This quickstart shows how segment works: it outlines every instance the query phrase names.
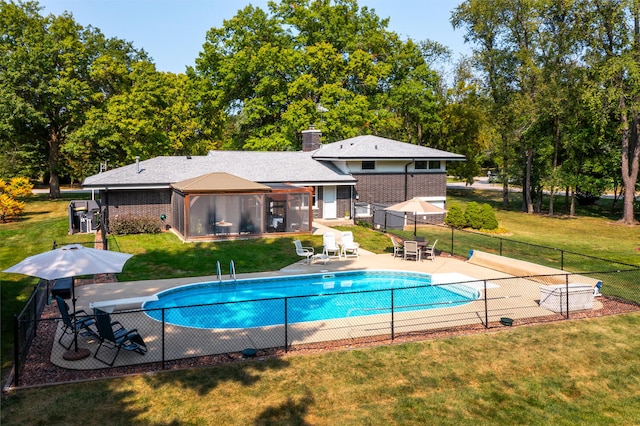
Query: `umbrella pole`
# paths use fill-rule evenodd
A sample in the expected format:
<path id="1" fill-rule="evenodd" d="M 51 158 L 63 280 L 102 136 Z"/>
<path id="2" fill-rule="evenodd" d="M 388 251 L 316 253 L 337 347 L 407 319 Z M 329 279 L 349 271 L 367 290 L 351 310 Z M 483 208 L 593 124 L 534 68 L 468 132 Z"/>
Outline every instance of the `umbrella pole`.
<path id="1" fill-rule="evenodd" d="M 76 311 L 75 282 L 75 277 L 72 277 L 72 293 L 71 298 L 72 298 L 74 330 L 74 350 L 69 350 L 63 354 L 63 359 L 70 361 L 74 361 L 79 360 L 86 358 L 90 355 L 90 351 L 86 348 L 79 349 L 78 344 L 78 330 L 75 324 L 76 320 L 77 322 Z"/>
<path id="2" fill-rule="evenodd" d="M 75 286 L 75 277 L 72 277 L 72 303 L 73 309 L 74 321 L 77 321 L 77 318 L 75 317 L 76 313 L 76 307 Z M 77 327 L 74 326 L 74 348 L 75 352 L 78 352 L 78 342 Z"/>
<path id="3" fill-rule="evenodd" d="M 414 211 L 414 240 L 417 236 L 417 215 Z"/>

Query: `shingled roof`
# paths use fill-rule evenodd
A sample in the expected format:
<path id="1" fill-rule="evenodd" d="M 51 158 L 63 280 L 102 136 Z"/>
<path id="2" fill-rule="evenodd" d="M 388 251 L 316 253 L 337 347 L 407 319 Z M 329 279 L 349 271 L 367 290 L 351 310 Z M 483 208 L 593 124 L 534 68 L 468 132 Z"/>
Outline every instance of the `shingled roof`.
<path id="1" fill-rule="evenodd" d="M 431 148 L 393 140 L 371 135 L 363 135 L 341 141 L 323 145 L 313 153 L 313 158 L 317 160 L 366 160 L 370 159 L 423 160 L 465 161 L 465 156 Z"/>
<path id="2" fill-rule="evenodd" d="M 137 189 L 168 188 L 172 184 L 195 178 L 212 173 L 227 173 L 249 181 L 265 184 L 289 183 L 294 185 L 311 186 L 320 184 L 355 185 L 356 178 L 336 167 L 331 161 L 342 160 L 404 160 L 465 161 L 465 156 L 444 151 L 370 135 L 365 135 L 323 145 L 315 151 L 303 152 L 223 151 L 219 150 L 211 151 L 205 156 L 167 156 L 157 157 L 87 177 L 83 183 L 83 187 L 89 189 Z"/>
<path id="3" fill-rule="evenodd" d="M 167 156 L 157 157 L 97 174 L 86 178 L 82 186 L 88 189 L 117 188 L 168 188 L 170 184 L 183 181 L 216 172 L 224 172 L 250 181 L 266 184 L 283 182 L 300 185 L 312 185 L 329 182 L 346 185 L 355 185 L 355 179 L 350 175 L 339 170 L 329 163 L 314 160 L 309 152 L 262 152 L 240 151 L 212 151 L 206 156 Z"/>

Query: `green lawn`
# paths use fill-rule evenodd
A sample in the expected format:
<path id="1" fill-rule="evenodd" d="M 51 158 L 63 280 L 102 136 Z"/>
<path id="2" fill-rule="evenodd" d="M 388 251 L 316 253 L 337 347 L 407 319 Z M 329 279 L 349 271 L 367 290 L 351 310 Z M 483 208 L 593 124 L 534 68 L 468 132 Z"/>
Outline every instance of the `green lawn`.
<path id="1" fill-rule="evenodd" d="M 102 424 L 146 424 L 259 425 L 276 424 L 299 425 L 374 425 L 391 424 L 414 425 L 437 424 L 464 425 L 490 424 L 563 425 L 587 424 L 630 425 L 640 423 L 640 364 L 639 313 L 601 318 L 513 328 L 496 333 L 318 354 L 292 355 L 277 359 L 257 360 L 194 370 L 140 375 L 130 377 L 16 391 L 2 398 L 2 425 L 67 424 L 94 419 Z"/>
<path id="2" fill-rule="evenodd" d="M 99 418 L 107 424 L 237 424 L 250 422 L 256 424 L 413 424 L 508 423 L 545 424 L 606 423 L 631 424 L 640 422 L 638 379 L 640 373 L 638 328 L 639 314 L 518 328 L 494 334 L 329 353 L 250 362 L 186 372 L 169 372 L 112 380 L 16 391 L 2 398 L 2 424 L 64 424 L 81 419 Z M 208 275 L 215 273 L 215 262 L 219 260 L 225 273 L 232 258 L 239 272 L 275 270 L 298 260 L 290 237 L 211 243 L 183 243 L 170 233 L 153 235 L 110 238 L 110 248 L 135 254 L 118 279 L 129 280 Z M 501 238 L 555 247 L 635 265 L 640 264 L 640 228 L 618 226 L 605 205 L 579 211 L 580 218 L 550 217 L 500 209 L 500 193 L 473 191 L 452 191 L 447 203 L 475 201 L 492 203 L 501 226 L 510 232 Z M 25 215 L 19 222 L 0 225 L 0 270 L 26 257 L 50 249 L 54 239 L 60 244 L 87 241 L 87 235 L 67 236 L 67 207 L 70 198 L 53 202 L 41 197 L 29 204 Z M 2 355 L 3 377 L 11 361 L 11 316 L 21 308 L 37 280 L 17 275 L 0 273 L 2 304 Z M 391 243 L 384 234 L 361 227 L 352 227 L 356 239 L 366 249 L 379 253 L 391 251 Z M 456 241 L 456 254 L 466 255 L 467 248 L 494 244 L 499 239 L 471 234 L 468 240 Z M 440 249 L 449 251 L 452 232 L 431 226 L 419 227 L 419 234 L 441 238 Z M 321 247 L 320 236 L 304 236 L 303 244 Z M 399 231 L 401 235 L 410 236 L 413 231 Z M 549 264 L 558 260 L 549 256 Z"/>

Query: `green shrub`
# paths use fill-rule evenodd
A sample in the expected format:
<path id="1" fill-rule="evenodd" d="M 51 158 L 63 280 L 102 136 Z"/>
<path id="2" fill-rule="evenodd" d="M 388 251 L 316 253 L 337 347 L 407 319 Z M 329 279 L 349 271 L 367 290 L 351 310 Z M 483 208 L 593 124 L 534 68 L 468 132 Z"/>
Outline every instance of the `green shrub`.
<path id="1" fill-rule="evenodd" d="M 464 214 L 460 205 L 456 204 L 453 204 L 449 207 L 447 215 L 445 219 L 445 223 L 451 227 L 461 229 L 467 227 L 467 222 Z"/>
<path id="2" fill-rule="evenodd" d="M 110 220 L 109 226 L 110 232 L 117 235 L 138 234 L 155 234 L 161 232 L 161 223 L 157 218 L 149 216 L 143 216 L 121 215 L 122 216 L 117 216 Z"/>
<path id="3" fill-rule="evenodd" d="M 485 203 L 481 205 L 480 212 L 482 222 L 482 226 L 480 229 L 488 230 L 492 230 L 497 229 L 499 225 L 495 215 L 495 213 L 491 205 Z"/>
<path id="4" fill-rule="evenodd" d="M 470 202 L 467 206 L 464 215 L 468 227 L 478 230 L 483 228 L 483 222 L 482 218 L 480 205 L 476 202 Z"/>
<path id="5" fill-rule="evenodd" d="M 357 226 L 359 226 L 365 228 L 371 229 L 372 227 L 371 223 L 368 222 L 363 220 L 358 220 L 357 222 Z"/>

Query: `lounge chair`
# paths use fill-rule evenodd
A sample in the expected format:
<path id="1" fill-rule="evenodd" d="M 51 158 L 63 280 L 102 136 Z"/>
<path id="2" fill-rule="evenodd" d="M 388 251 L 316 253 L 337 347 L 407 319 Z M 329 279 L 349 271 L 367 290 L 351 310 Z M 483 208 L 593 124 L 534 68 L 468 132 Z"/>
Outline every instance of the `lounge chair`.
<path id="1" fill-rule="evenodd" d="M 69 350 L 77 338 L 78 333 L 79 334 L 84 337 L 91 336 L 98 337 L 98 332 L 90 327 L 95 326 L 95 321 L 93 317 L 88 315 L 84 310 L 79 310 L 74 313 L 70 313 L 68 304 L 59 296 L 55 296 L 56 301 L 62 318 L 63 326 L 62 334 L 57 342 L 66 349 Z M 67 335 L 73 335 L 73 338 L 69 344 L 70 345 L 65 345 L 61 340 Z"/>
<path id="2" fill-rule="evenodd" d="M 403 253 L 404 249 L 403 244 L 397 241 L 394 237 L 390 235 L 389 238 L 391 239 L 393 246 L 393 254 L 394 258 L 397 257 L 403 257 Z"/>
<path id="3" fill-rule="evenodd" d="M 96 309 L 95 314 L 100 343 L 94 355 L 94 358 L 112 367 L 121 349 L 134 352 L 143 355 L 147 352 L 147 347 L 144 341 L 137 331 L 137 329 L 126 330 L 119 321 L 112 321 L 109 314 L 103 311 Z M 117 350 L 113 358 L 110 363 L 102 359 L 98 358 L 98 354 L 103 345 Z"/>
<path id="4" fill-rule="evenodd" d="M 417 241 L 405 241 L 404 246 L 404 259 L 406 260 L 412 258 L 417 261 L 421 259 L 421 250 L 419 246 Z"/>
<path id="5" fill-rule="evenodd" d="M 301 241 L 299 240 L 294 240 L 294 243 L 296 248 L 296 252 L 299 256 L 304 257 L 305 257 L 305 263 L 310 264 L 311 260 L 314 255 L 314 248 L 312 247 L 303 247 Z"/>
<path id="6" fill-rule="evenodd" d="M 426 259 L 430 259 L 435 262 L 436 253 L 435 255 L 435 248 L 438 241 L 437 238 L 433 244 L 433 245 L 424 248 L 424 254 L 426 258 Z"/>
<path id="7" fill-rule="evenodd" d="M 358 257 L 358 253 L 359 243 L 354 242 L 354 238 L 351 231 L 342 232 L 342 253 L 345 258 L 349 255 L 353 256 Z"/>
<path id="8" fill-rule="evenodd" d="M 336 241 L 335 234 L 332 232 L 327 232 L 323 234 L 323 254 L 324 254 L 330 257 L 341 258 L 341 250 Z M 333 253 L 333 256 L 330 256 L 330 253 Z"/>

